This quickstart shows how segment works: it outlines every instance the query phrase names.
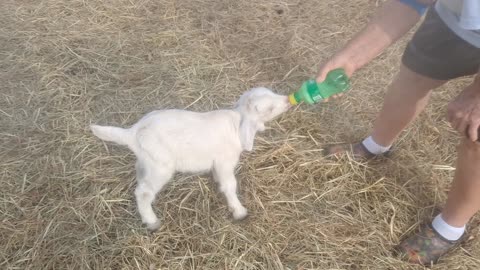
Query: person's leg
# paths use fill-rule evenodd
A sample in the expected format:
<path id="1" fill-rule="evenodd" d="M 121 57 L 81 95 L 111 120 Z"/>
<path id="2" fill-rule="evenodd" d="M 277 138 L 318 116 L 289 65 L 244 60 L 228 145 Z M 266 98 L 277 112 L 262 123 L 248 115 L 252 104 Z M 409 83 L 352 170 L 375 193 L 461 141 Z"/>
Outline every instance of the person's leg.
<path id="1" fill-rule="evenodd" d="M 414 72 L 409 69 L 402 64 L 399 73 L 391 84 L 384 100 L 383 106 L 374 124 L 372 132 L 372 137 L 377 144 L 384 146 L 390 146 L 403 129 L 414 120 L 424 109 L 428 102 L 432 90 L 444 84 L 446 81 L 435 80 L 424 76 Z"/>
<path id="2" fill-rule="evenodd" d="M 444 221 L 450 225 L 456 227 L 464 226 L 474 214 L 480 210 L 480 144 L 464 138 L 458 149 L 458 156 L 456 170 L 451 189 L 449 193 L 446 205 L 441 215 Z M 480 73 L 478 73 L 476 78 L 471 85 L 470 84 L 464 91 L 477 91 L 480 87 Z"/>
<path id="3" fill-rule="evenodd" d="M 464 235 L 466 223 L 480 210 L 480 143 L 473 142 L 465 137 L 460 144 L 458 148 L 458 155 L 455 174 L 445 207 L 441 213 L 434 218 L 432 222 L 421 227 L 418 233 L 411 235 L 400 243 L 399 247 L 400 254 L 404 255 L 408 261 L 425 265 L 433 263 L 459 243 Z M 479 89 L 480 85 L 480 81 L 477 74 L 477 79 L 467 88 Z"/>
<path id="4" fill-rule="evenodd" d="M 466 224 L 476 212 L 477 213 L 480 209 L 480 144 L 472 142 L 465 137 L 459 147 L 457 165 L 454 179 L 448 197 L 446 205 L 441 214 L 434 218 L 433 223 L 424 225 L 420 228 L 419 232 L 411 235 L 400 243 L 399 248 L 399 254 L 403 255 L 409 262 L 426 265 L 434 263 L 442 256 L 449 251 L 460 242 L 464 233 Z"/>
<path id="5" fill-rule="evenodd" d="M 462 142 L 459 147 L 457 165 L 455 174 L 451 189 L 449 193 L 446 205 L 442 212 L 442 218 L 450 225 L 456 227 L 464 226 L 476 212 L 480 211 L 480 144 L 471 141 L 465 138 Z"/>
<path id="6" fill-rule="evenodd" d="M 371 135 L 361 143 L 344 145 L 335 145 L 326 149 L 326 155 L 345 153 L 351 153 L 353 157 L 370 158 L 386 152 L 399 134 L 424 108 L 428 101 L 431 90 L 440 86 L 449 80 L 477 73 L 480 60 L 480 50 L 463 40 L 450 29 L 439 16 L 435 9 L 429 9 L 425 19 L 408 44 L 402 57 L 402 65 L 398 74 L 390 86 L 386 95 L 383 108 L 376 120 Z"/>
<path id="7" fill-rule="evenodd" d="M 419 74 L 411 70 L 402 64 L 398 73 L 393 81 L 388 88 L 384 101 L 383 107 L 374 123 L 372 134 L 373 140 L 379 145 L 387 147 L 391 145 L 402 130 L 418 116 L 423 110 L 427 104 L 432 90 L 444 84 L 446 81 L 433 79 Z M 344 145 L 339 145 L 331 146 L 327 151 L 327 155 L 338 154 L 348 151 L 353 151 L 353 155 L 359 157 L 369 157 L 371 155 L 361 143 L 353 144 L 353 149 Z"/>

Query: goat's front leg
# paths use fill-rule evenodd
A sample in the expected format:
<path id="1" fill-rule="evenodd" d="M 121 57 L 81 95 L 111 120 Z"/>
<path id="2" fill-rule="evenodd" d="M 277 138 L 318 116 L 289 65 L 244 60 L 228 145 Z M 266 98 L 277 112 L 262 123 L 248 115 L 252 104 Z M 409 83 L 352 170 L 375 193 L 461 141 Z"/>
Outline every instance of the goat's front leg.
<path id="1" fill-rule="evenodd" d="M 246 208 L 242 205 L 238 198 L 237 193 L 237 181 L 234 174 L 234 166 L 226 166 L 222 164 L 217 164 L 214 166 L 213 173 L 216 181 L 218 182 L 221 192 L 223 192 L 226 198 L 229 209 L 232 213 L 235 220 L 241 220 L 247 217 L 248 212 Z"/>

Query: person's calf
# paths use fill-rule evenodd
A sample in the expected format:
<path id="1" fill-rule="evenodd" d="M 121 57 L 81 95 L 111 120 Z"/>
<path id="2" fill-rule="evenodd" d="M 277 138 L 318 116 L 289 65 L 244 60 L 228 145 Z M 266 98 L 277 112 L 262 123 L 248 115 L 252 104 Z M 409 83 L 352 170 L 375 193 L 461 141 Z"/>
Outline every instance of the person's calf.
<path id="1" fill-rule="evenodd" d="M 445 207 L 442 214 L 446 222 L 454 226 L 459 227 L 467 223 L 474 214 L 480 210 L 480 144 L 473 142 L 466 138 L 464 138 L 458 149 L 458 156 L 456 169 L 453 181 L 450 189 Z"/>

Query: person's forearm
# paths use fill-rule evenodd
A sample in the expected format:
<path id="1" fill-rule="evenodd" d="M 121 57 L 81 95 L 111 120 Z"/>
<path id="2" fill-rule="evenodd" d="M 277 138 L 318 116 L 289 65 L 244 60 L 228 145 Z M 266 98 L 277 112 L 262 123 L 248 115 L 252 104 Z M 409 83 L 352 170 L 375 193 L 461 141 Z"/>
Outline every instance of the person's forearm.
<path id="1" fill-rule="evenodd" d="M 359 69 L 384 51 L 387 47 L 406 34 L 421 18 L 417 11 L 401 2 L 396 0 L 390 0 L 383 5 L 366 27 L 355 36 L 337 55 L 342 55 L 343 58 L 347 58 L 353 70 Z"/>

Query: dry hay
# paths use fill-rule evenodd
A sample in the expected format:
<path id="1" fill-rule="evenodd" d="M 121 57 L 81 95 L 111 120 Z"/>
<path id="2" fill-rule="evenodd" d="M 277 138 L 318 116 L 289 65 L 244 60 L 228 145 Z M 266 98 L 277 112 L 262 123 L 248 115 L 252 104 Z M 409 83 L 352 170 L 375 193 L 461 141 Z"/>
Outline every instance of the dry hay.
<path id="1" fill-rule="evenodd" d="M 134 173 L 132 153 L 121 147 L 103 144 L 91 135 L 87 127 L 90 122 L 124 125 L 133 124 L 142 114 L 157 108 L 186 108 L 201 111 L 230 106 L 243 91 L 254 85 L 265 85 L 285 94 L 315 72 L 317 63 L 326 59 L 363 25 L 378 3 L 374 1 L 297 0 L 291 1 L 184 0 L 1 0 L 0 5 L 0 138 L 1 182 L 0 269 L 418 269 L 391 257 L 392 246 L 417 224 L 431 216 L 435 207 L 442 205 L 452 176 L 457 138 L 444 118 L 445 105 L 466 81 L 451 83 L 437 92 L 425 114 L 400 137 L 394 157 L 384 163 L 359 164 L 346 159 L 334 162 L 323 158 L 319 153 L 324 144 L 357 140 L 365 136 L 380 105 L 385 86 L 396 72 L 404 41 L 393 47 L 373 63 L 355 75 L 353 92 L 342 100 L 314 107 L 299 107 L 270 124 L 270 129 L 256 140 L 255 152 L 244 156 L 238 170 L 241 199 L 250 211 L 250 219 L 241 223 L 232 223 L 223 199 L 208 176 L 177 175 L 175 181 L 161 192 L 154 206 L 164 221 L 161 230 L 151 236 L 141 225 L 133 200 Z M 433 269 L 479 269 L 480 242 L 472 238 Z M 472 236 L 478 236 L 478 229 L 473 225 Z"/>

